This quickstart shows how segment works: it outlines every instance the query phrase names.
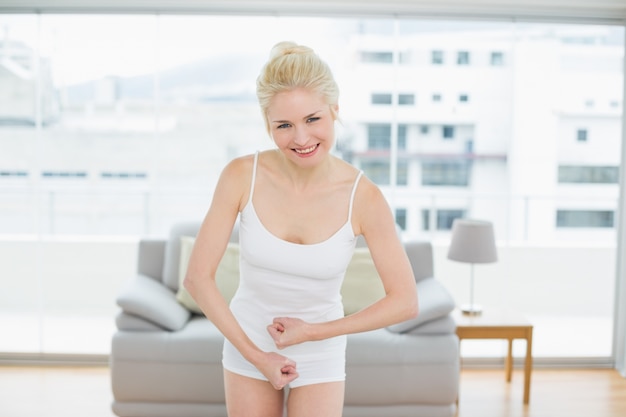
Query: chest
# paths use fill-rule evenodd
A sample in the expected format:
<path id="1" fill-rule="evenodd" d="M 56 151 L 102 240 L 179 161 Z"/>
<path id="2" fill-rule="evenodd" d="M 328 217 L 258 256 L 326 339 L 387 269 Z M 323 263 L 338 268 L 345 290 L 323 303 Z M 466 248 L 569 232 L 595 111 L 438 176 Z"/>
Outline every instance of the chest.
<path id="1" fill-rule="evenodd" d="M 263 193 L 255 192 L 253 200 L 255 209 L 260 221 L 270 233 L 281 239 L 292 243 L 305 244 L 312 244 L 321 242 L 326 240 L 346 224 L 349 216 L 350 191 L 349 187 L 335 187 L 335 188 L 313 193 L 296 194 L 277 191 Z"/>

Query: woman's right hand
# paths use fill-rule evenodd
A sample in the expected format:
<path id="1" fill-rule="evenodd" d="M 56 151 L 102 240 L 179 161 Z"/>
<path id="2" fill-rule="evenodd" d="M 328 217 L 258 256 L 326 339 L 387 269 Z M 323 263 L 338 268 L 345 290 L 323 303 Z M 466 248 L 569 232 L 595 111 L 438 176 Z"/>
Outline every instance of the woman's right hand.
<path id="1" fill-rule="evenodd" d="M 296 363 L 282 355 L 272 352 L 267 352 L 257 367 L 268 379 L 272 386 L 277 390 L 281 390 L 288 384 L 297 378 L 299 375 L 296 369 Z"/>

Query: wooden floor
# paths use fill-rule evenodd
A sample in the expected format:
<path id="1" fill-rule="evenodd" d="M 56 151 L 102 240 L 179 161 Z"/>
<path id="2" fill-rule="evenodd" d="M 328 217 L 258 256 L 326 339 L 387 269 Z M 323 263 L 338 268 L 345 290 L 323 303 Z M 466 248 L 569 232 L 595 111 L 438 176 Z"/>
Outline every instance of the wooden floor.
<path id="1" fill-rule="evenodd" d="M 514 371 L 512 383 L 506 383 L 503 370 L 463 370 L 461 376 L 461 387 L 458 417 L 626 417 L 626 380 L 613 370 L 549 370 L 539 369 L 533 371 L 530 404 L 526 406 L 522 404 L 523 375 L 521 371 Z M 0 366 L 0 417 L 115 417 L 110 410 L 111 396 L 109 373 L 107 367 L 59 367 Z"/>

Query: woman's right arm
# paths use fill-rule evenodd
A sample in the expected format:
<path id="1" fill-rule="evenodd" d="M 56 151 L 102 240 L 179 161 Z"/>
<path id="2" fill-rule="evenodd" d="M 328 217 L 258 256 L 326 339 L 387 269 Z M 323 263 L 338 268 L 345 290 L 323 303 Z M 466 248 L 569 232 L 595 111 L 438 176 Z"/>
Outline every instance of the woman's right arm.
<path id="1" fill-rule="evenodd" d="M 295 370 L 295 363 L 280 355 L 261 351 L 249 338 L 240 326 L 220 292 L 216 284 L 215 273 L 226 248 L 238 215 L 245 205 L 251 176 L 252 164 L 251 158 L 237 158 L 226 166 L 220 177 L 210 206 L 197 235 L 183 284 L 206 316 L 239 351 L 244 357 L 258 368 L 270 381 L 275 388 L 280 389 L 298 376 Z"/>

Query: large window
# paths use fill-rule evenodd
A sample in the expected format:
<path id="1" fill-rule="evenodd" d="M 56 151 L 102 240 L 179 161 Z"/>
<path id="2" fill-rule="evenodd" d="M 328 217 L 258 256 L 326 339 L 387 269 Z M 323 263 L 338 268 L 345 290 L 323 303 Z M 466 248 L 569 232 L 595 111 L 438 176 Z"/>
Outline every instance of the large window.
<path id="1" fill-rule="evenodd" d="M 557 227 L 562 228 L 610 228 L 614 227 L 614 212 L 605 210 L 601 211 L 597 210 L 557 210 Z"/>
<path id="2" fill-rule="evenodd" d="M 469 185 L 470 171 L 471 166 L 466 161 L 454 161 L 448 162 L 444 161 L 440 162 L 425 162 L 422 163 L 422 184 L 425 186 L 458 186 L 465 187 Z"/>
<path id="3" fill-rule="evenodd" d="M 617 184 L 619 180 L 619 167 L 615 166 L 564 166 L 558 166 L 558 178 L 560 183 L 586 183 L 609 184 Z"/>
<path id="4" fill-rule="evenodd" d="M 368 149 L 379 149 L 386 150 L 390 149 L 391 141 L 391 124 L 373 124 L 368 126 Z"/>
<path id="5" fill-rule="evenodd" d="M 481 303 L 521 310 L 535 322 L 536 357 L 606 357 L 611 354 L 612 312 L 622 126 L 623 122 L 624 28 L 607 26 L 415 19 L 166 14 L 41 14 L 0 14 L 0 283 L 7 291 L 0 292 L 0 326 L 12 336 L 0 339 L 0 352 L 107 353 L 116 312 L 115 295 L 135 269 L 136 241 L 141 236 L 164 237 L 174 222 L 201 219 L 210 203 L 212 190 L 223 167 L 231 158 L 272 147 L 256 102 L 255 79 L 273 44 L 289 38 L 313 47 L 334 70 L 341 90 L 335 155 L 351 162 L 381 187 L 402 230 L 402 239 L 425 239 L 434 243 L 437 274 L 460 304 L 466 301 L 466 271 L 445 259 L 452 221 L 460 216 L 492 220 L 502 259 L 480 272 L 490 284 L 482 286 Z M 571 289 L 566 298 L 542 297 L 535 289 Z M 85 334 L 80 343 L 68 343 L 65 334 Z"/>

